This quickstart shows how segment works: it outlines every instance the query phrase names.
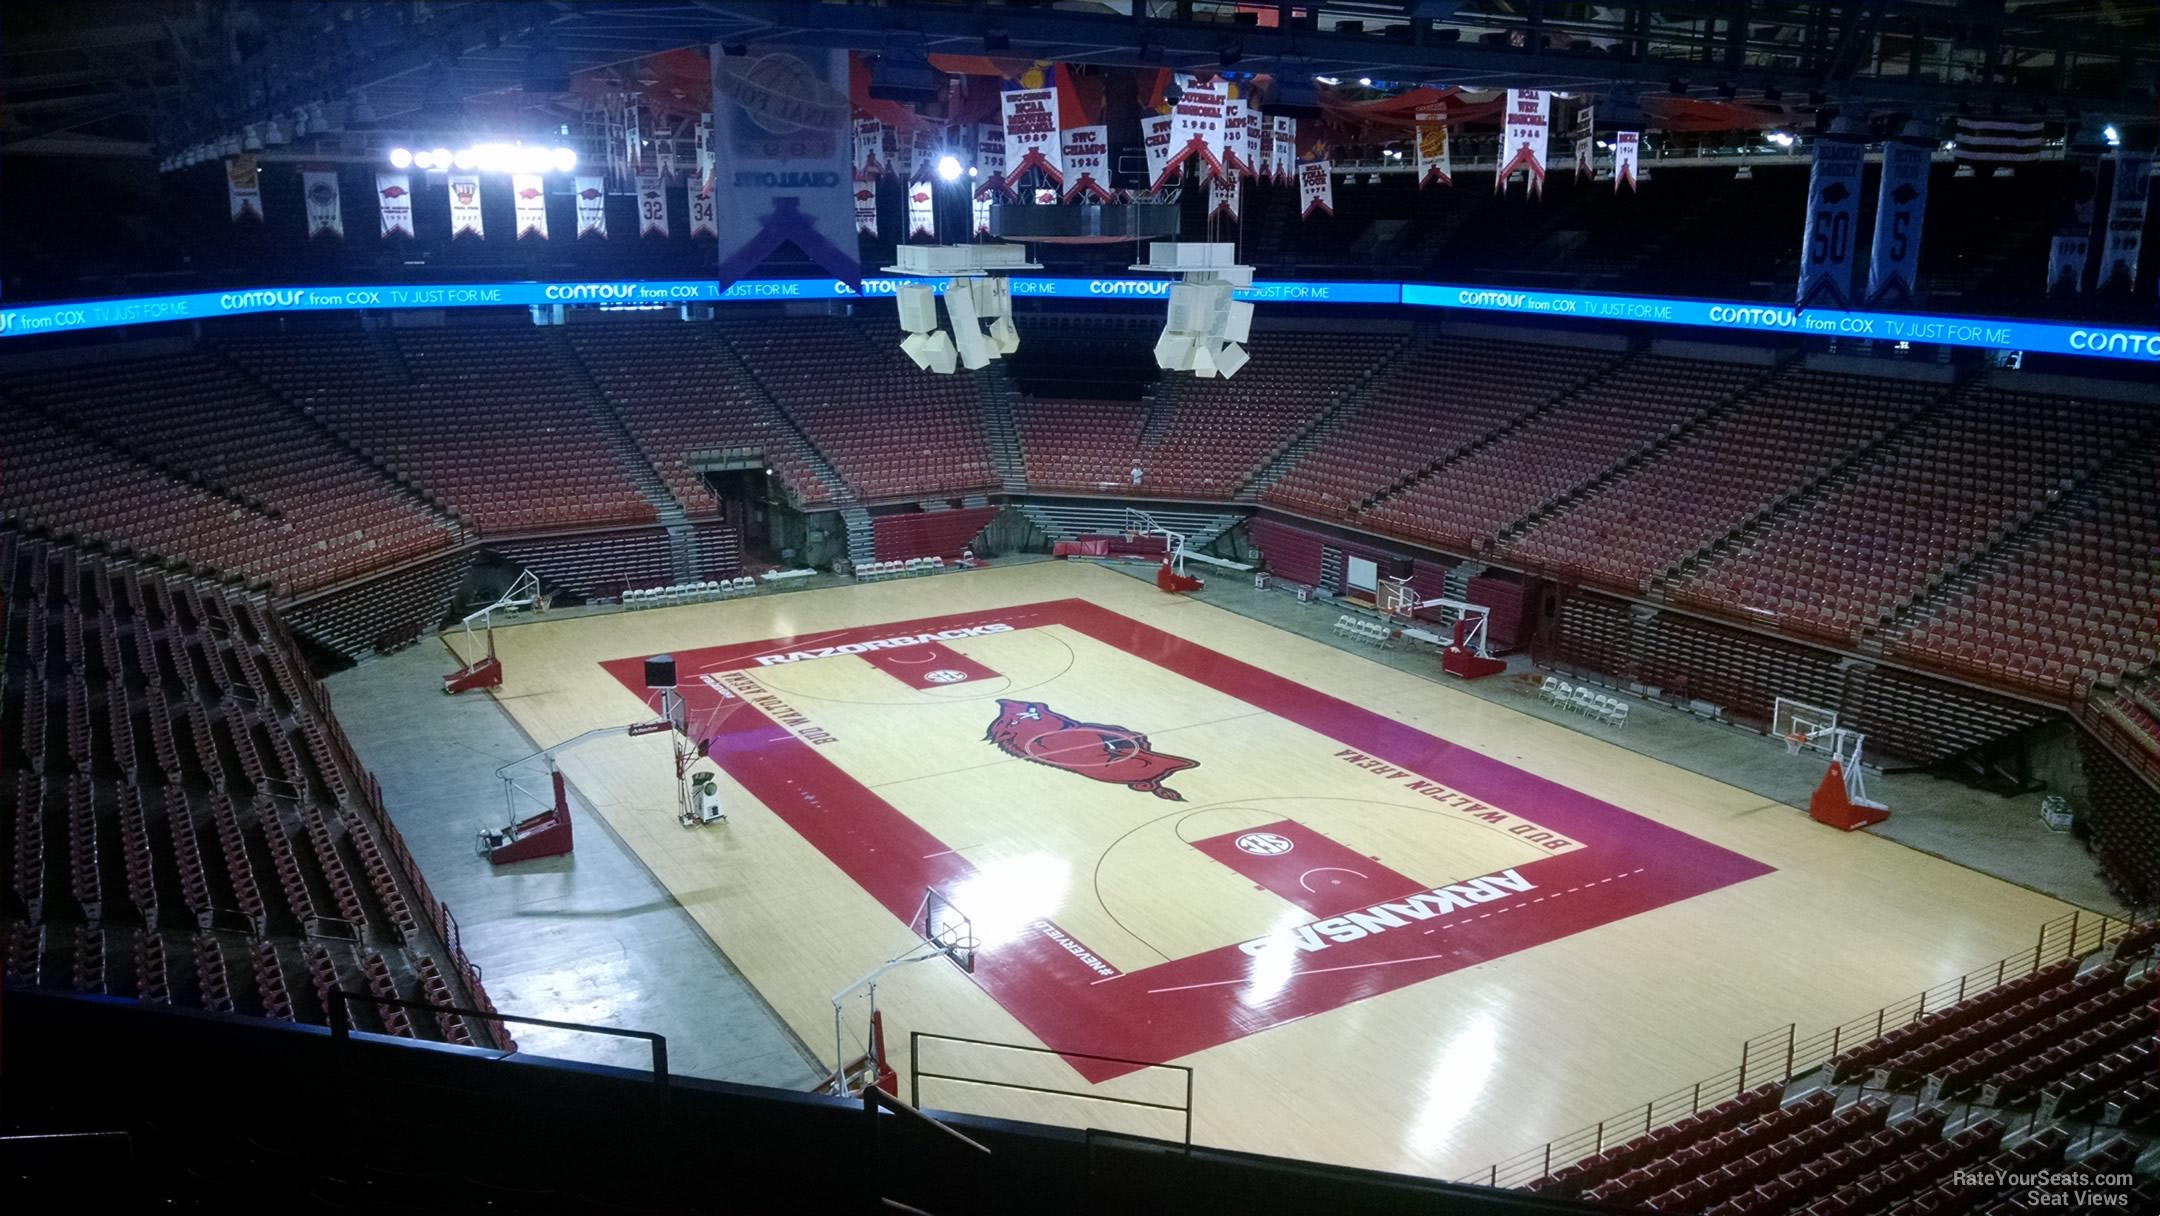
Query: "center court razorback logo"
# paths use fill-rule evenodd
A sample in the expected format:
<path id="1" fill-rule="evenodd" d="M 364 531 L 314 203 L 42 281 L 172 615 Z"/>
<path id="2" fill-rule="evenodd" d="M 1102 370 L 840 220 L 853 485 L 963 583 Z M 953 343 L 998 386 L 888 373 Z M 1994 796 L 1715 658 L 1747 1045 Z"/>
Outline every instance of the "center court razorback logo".
<path id="1" fill-rule="evenodd" d="M 1081 722 L 1055 711 L 1042 702 L 998 699 L 999 715 L 984 737 L 1009 755 L 1181 803 L 1183 795 L 1161 784 L 1174 774 L 1198 766 L 1200 762 L 1155 751 L 1145 735 L 1121 726 Z"/>

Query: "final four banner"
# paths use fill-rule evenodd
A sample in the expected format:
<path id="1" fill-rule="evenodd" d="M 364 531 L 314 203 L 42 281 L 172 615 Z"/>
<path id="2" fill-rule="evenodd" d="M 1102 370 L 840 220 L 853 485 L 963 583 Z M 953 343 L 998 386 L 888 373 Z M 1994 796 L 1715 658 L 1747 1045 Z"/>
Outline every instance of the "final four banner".
<path id="1" fill-rule="evenodd" d="M 640 175 L 635 178 L 640 237 L 656 235 L 665 238 L 669 235 L 669 220 L 664 191 L 665 178 L 655 175 Z M 695 183 L 688 183 L 689 192 L 694 195 L 696 191 Z"/>
<path id="2" fill-rule="evenodd" d="M 1578 109 L 1574 138 L 1574 150 L 1575 168 L 1578 183 L 1588 183 L 1594 179 L 1595 170 L 1594 155 L 1595 121 L 1595 105 L 1585 104 Z"/>
<path id="3" fill-rule="evenodd" d="M 1502 160 L 1495 178 L 1495 193 L 1504 191 L 1508 181 L 1518 169 L 1527 174 L 1529 197 L 1541 197 L 1548 150 L 1550 93 L 1543 90 L 1506 90 L 1503 120 L 1503 139 L 1499 150 Z"/>
<path id="4" fill-rule="evenodd" d="M 1090 125 L 1070 128 L 1062 132 L 1062 155 L 1065 175 L 1063 197 L 1066 202 L 1084 194 L 1099 202 L 1110 202 L 1114 195 L 1108 184 L 1110 179 L 1107 125 Z"/>
<path id="5" fill-rule="evenodd" d="M 1445 110 L 1427 110 L 1416 113 L 1416 169 L 1420 188 L 1431 185 L 1452 186 L 1451 152 L 1448 129 L 1445 124 Z"/>
<path id="6" fill-rule="evenodd" d="M 1171 175 L 1171 152 L 1175 120 L 1173 115 L 1146 115 L 1141 123 L 1150 189 L 1159 191 Z"/>
<path id="7" fill-rule="evenodd" d="M 1862 171 L 1865 163 L 1865 143 L 1859 138 L 1831 133 L 1817 140 L 1812 165 L 1802 251 L 1802 267 L 1796 294 L 1796 308 L 1804 309 L 1822 301 L 1840 309 L 1852 307 L 1854 254 Z"/>
<path id="8" fill-rule="evenodd" d="M 1640 147 L 1640 132 L 1624 131 L 1615 133 L 1614 146 L 1614 189 L 1617 194 L 1623 183 L 1630 192 L 1637 191 L 1637 183 Z"/>
<path id="9" fill-rule="evenodd" d="M 1196 160 L 1205 166 L 1207 177 L 1218 177 L 1223 169 L 1221 154 L 1224 144 L 1224 114 L 1227 103 L 1227 83 L 1219 78 L 1180 74 L 1175 77 L 1182 94 L 1172 106 L 1168 161 L 1163 173 L 1152 182 L 1153 188 L 1160 189 L 1168 184 L 1169 173 L 1189 160 Z"/>
<path id="10" fill-rule="evenodd" d="M 859 289 L 861 269 L 854 231 L 850 59 L 845 50 L 804 50 L 754 45 L 742 56 L 711 48 L 717 176 L 706 219 L 719 239 L 717 275 L 721 289 L 746 278 L 781 245 L 792 244 L 835 279 Z M 692 192 L 692 231 L 699 229 L 698 196 Z M 712 218 L 722 209 L 731 217 L 723 233 Z"/>
<path id="11" fill-rule="evenodd" d="M 1008 166 L 1005 177 L 1015 182 L 1031 170 L 1040 170 L 1053 186 L 1063 182 L 1065 173 L 1062 154 L 1058 91 L 1052 81 L 1046 79 L 1042 87 L 1009 88 L 1001 95 Z"/>
<path id="12" fill-rule="evenodd" d="M 2150 153 L 2120 149 L 2113 155 L 2115 174 L 2095 290 L 2133 290 L 2147 212 L 2152 157 Z"/>
<path id="13" fill-rule="evenodd" d="M 539 175 L 518 174 L 511 177 L 518 240 L 529 236 L 544 240 L 548 239 L 547 222 L 543 181 Z"/>
<path id="14" fill-rule="evenodd" d="M 1914 295 L 1934 143 L 1892 139 L 1884 144 L 1883 162 L 1868 278 L 1867 297 L 1870 307 L 1891 303 L 1910 303 Z"/>
<path id="15" fill-rule="evenodd" d="M 1331 162 L 1324 160 L 1302 163 L 1298 167 L 1301 207 L 1301 219 L 1310 219 L 1315 210 L 1321 210 L 1332 216 L 1332 189 Z"/>
<path id="16" fill-rule="evenodd" d="M 451 209 L 453 239 L 468 234 L 484 239 L 484 233 L 479 198 L 479 179 L 476 174 L 455 174 L 448 178 L 448 192 Z"/>
<path id="17" fill-rule="evenodd" d="M 602 177 L 580 175 L 573 179 L 577 221 L 577 236 L 581 238 L 591 235 L 605 239 L 607 235 L 604 182 Z"/>
<path id="18" fill-rule="evenodd" d="M 412 214 L 412 195 L 408 175 L 404 173 L 377 173 L 376 178 L 381 235 L 386 238 L 396 235 L 415 236 Z"/>
<path id="19" fill-rule="evenodd" d="M 344 236 L 340 193 L 336 173 L 332 171 L 303 171 L 303 197 L 306 203 L 309 237 L 327 234 L 341 238 Z"/>
<path id="20" fill-rule="evenodd" d="M 255 157 L 244 155 L 225 162 L 231 218 L 236 221 L 246 215 L 251 215 L 258 221 L 264 220 L 259 181 L 259 170 Z"/>
<path id="21" fill-rule="evenodd" d="M 1277 184 L 1289 186 L 1296 178 L 1296 118 L 1288 116 L 1274 116 L 1272 122 L 1275 148 L 1274 179 Z"/>

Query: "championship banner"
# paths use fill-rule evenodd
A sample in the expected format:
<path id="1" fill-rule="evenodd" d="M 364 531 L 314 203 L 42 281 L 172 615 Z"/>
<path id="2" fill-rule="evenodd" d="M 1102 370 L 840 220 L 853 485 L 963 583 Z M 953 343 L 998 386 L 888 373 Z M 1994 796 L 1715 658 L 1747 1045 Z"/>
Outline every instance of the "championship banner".
<path id="1" fill-rule="evenodd" d="M 1331 161 L 1322 160 L 1304 163 L 1298 166 L 1301 208 L 1301 219 L 1310 219 L 1316 209 L 1325 211 L 1332 217 L 1332 190 Z"/>
<path id="2" fill-rule="evenodd" d="M 2081 234 L 2059 234 L 2052 237 L 2047 274 L 2047 294 L 2051 296 L 2065 296 L 2081 294 L 2084 270 L 2089 259 L 2090 238 Z"/>
<path id="3" fill-rule="evenodd" d="M 396 235 L 415 236 L 412 213 L 412 196 L 407 173 L 377 173 L 376 178 L 381 235 L 386 238 Z"/>
<path id="4" fill-rule="evenodd" d="M 1587 183 L 1594 180 L 1595 170 L 1594 155 L 1595 105 L 1585 104 L 1578 109 L 1574 145 L 1576 174 L 1578 183 Z"/>
<path id="5" fill-rule="evenodd" d="M 645 162 L 640 118 L 641 106 L 633 94 L 625 105 L 625 124 L 624 129 L 626 162 L 632 174 L 642 172 L 645 168 Z"/>
<path id="6" fill-rule="evenodd" d="M 1810 176 L 1808 212 L 1804 229 L 1802 267 L 1796 295 L 1796 309 L 1805 309 L 1824 297 L 1831 306 L 1842 309 L 1852 307 L 1854 231 L 1857 226 L 1861 178 L 1865 160 L 1865 143 L 1857 137 L 1829 134 L 1817 140 Z"/>
<path id="7" fill-rule="evenodd" d="M 1289 116 L 1277 116 L 1272 118 L 1275 153 L 1273 178 L 1276 183 L 1282 185 L 1292 184 L 1296 177 L 1296 118 Z"/>
<path id="8" fill-rule="evenodd" d="M 976 165 L 980 180 L 976 192 L 977 199 L 987 200 L 993 193 L 1009 194 L 1005 176 L 1006 142 L 1002 127 L 994 123 L 981 123 L 977 128 Z"/>
<path id="9" fill-rule="evenodd" d="M 538 175 L 517 174 L 511 177 L 518 240 L 533 236 L 543 240 L 548 239 L 546 210 L 542 178 Z"/>
<path id="10" fill-rule="evenodd" d="M 689 218 L 689 235 L 693 238 L 701 236 L 717 237 L 719 233 L 716 219 L 717 201 L 717 190 L 701 190 L 698 183 L 693 180 L 685 180 L 686 207 Z"/>
<path id="11" fill-rule="evenodd" d="M 883 123 L 876 119 L 854 119 L 853 124 L 852 166 L 856 180 L 861 181 L 882 174 Z"/>
<path id="12" fill-rule="evenodd" d="M 1208 177 L 1219 177 L 1223 169 L 1219 153 L 1223 145 L 1224 112 L 1227 104 L 1227 84 L 1219 78 L 1202 78 L 1179 73 L 1175 78 L 1183 94 L 1172 107 L 1168 162 L 1163 175 L 1154 179 L 1153 188 L 1160 189 L 1168 183 L 1168 172 L 1197 157 L 1206 167 Z"/>
<path id="13" fill-rule="evenodd" d="M 992 201 L 988 194 L 978 193 L 971 201 L 971 212 L 973 235 L 977 237 L 991 236 L 991 215 Z"/>
<path id="14" fill-rule="evenodd" d="M 862 175 L 854 183 L 853 208 L 856 233 L 876 237 L 878 229 L 878 222 L 876 191 L 878 178 L 874 175 Z"/>
<path id="15" fill-rule="evenodd" d="M 697 131 L 697 158 L 698 190 L 709 195 L 717 185 L 717 150 L 713 113 L 701 113 Z"/>
<path id="16" fill-rule="evenodd" d="M 929 130 L 916 130 L 906 146 L 909 179 L 928 178 L 933 174 L 937 152 L 937 139 Z"/>
<path id="17" fill-rule="evenodd" d="M 1007 89 L 1002 95 L 1003 126 L 1009 166 L 1005 175 L 1008 181 L 1015 181 L 1031 170 L 1040 170 L 1054 186 L 1064 180 L 1060 131 L 1058 91 L 1047 81 L 1044 87 Z"/>
<path id="18" fill-rule="evenodd" d="M 259 183 L 259 171 L 255 157 L 245 155 L 225 161 L 231 217 L 235 222 L 245 215 L 251 215 L 258 221 L 264 220 Z"/>
<path id="19" fill-rule="evenodd" d="M 658 175 L 665 179 L 674 177 L 677 173 L 676 140 L 670 133 L 657 141 L 657 165 Z"/>
<path id="20" fill-rule="evenodd" d="M 664 190 L 665 178 L 655 175 L 640 175 L 635 178 L 640 237 L 655 235 L 665 238 L 669 235 L 669 222 Z M 686 182 L 688 192 L 694 196 L 697 190 L 695 182 Z"/>
<path id="21" fill-rule="evenodd" d="M 1870 308 L 1887 302 L 1910 303 L 1914 297 L 1934 143 L 1892 139 L 1884 143 L 1883 164 L 1868 277 L 1868 299 Z"/>
<path id="22" fill-rule="evenodd" d="M 1252 104 L 1249 97 L 1238 102 L 1246 117 L 1243 152 L 1241 158 L 1240 175 L 1243 180 L 1258 176 L 1260 130 L 1267 120 Z"/>
<path id="23" fill-rule="evenodd" d="M 303 195 L 306 205 L 309 235 L 311 239 L 325 233 L 342 238 L 344 233 L 340 195 L 336 173 L 331 171 L 304 171 L 302 175 L 303 183 Z"/>
<path id="24" fill-rule="evenodd" d="M 1617 194 L 1623 183 L 1630 192 L 1636 192 L 1640 145 L 1640 132 L 1623 131 L 1616 133 L 1614 143 L 1614 189 Z"/>
<path id="25" fill-rule="evenodd" d="M 1170 155 L 1174 118 L 1169 115 L 1151 115 L 1143 118 L 1141 126 L 1149 180 L 1151 190 L 1159 190 L 1171 174 Z"/>
<path id="26" fill-rule="evenodd" d="M 1250 128 L 1255 134 L 1257 141 L 1255 175 L 1256 179 L 1263 182 L 1271 180 L 1274 176 L 1275 142 L 1272 120 L 1256 112 L 1251 117 Z"/>
<path id="27" fill-rule="evenodd" d="M 1222 178 L 1210 180 L 1208 186 L 1211 201 L 1210 216 L 1224 216 L 1233 221 L 1242 222 L 1242 192 L 1244 175 L 1235 169 L 1226 171 Z"/>
<path id="28" fill-rule="evenodd" d="M 908 240 L 925 239 L 934 241 L 936 237 L 934 189 L 930 180 L 926 178 L 917 178 L 909 182 L 907 193 Z"/>
<path id="29" fill-rule="evenodd" d="M 1452 186 L 1451 152 L 1448 129 L 1445 124 L 1445 110 L 1427 110 L 1416 113 L 1416 169 L 1420 189 L 1430 185 Z"/>
<path id="30" fill-rule="evenodd" d="M 1547 159 L 1550 95 L 1548 91 L 1509 89 L 1505 93 L 1504 129 L 1500 152 L 1503 159 L 1495 177 L 1495 193 L 1503 192 L 1509 179 L 1519 169 L 1527 173 L 1527 193 L 1529 197 L 1541 197 Z"/>
<path id="31" fill-rule="evenodd" d="M 605 239 L 607 235 L 606 226 L 605 193 L 601 176 L 581 176 L 573 178 L 577 220 L 577 236 L 581 239 L 589 234 Z"/>
<path id="32" fill-rule="evenodd" d="M 2152 157 L 2150 153 L 2120 149 L 2111 156 L 2115 164 L 2115 174 L 2095 287 L 2096 291 L 2133 290 L 2146 217 Z"/>
<path id="33" fill-rule="evenodd" d="M 1252 113 L 1242 98 L 1225 98 L 1222 126 L 1222 144 L 1219 157 L 1225 176 L 1236 173 L 1251 174 L 1255 168 L 1246 147 Z"/>
<path id="34" fill-rule="evenodd" d="M 716 183 L 710 196 L 691 196 L 693 236 L 703 229 L 719 237 L 717 279 L 722 290 L 747 277 L 781 245 L 791 243 L 834 279 L 860 290 L 861 267 L 854 233 L 849 53 L 844 50 L 797 50 L 754 45 L 744 55 L 726 55 L 717 45 L 710 49 L 715 110 Z M 723 235 L 713 218 L 722 209 L 731 217 Z"/>
<path id="35" fill-rule="evenodd" d="M 1090 125 L 1063 130 L 1061 143 L 1065 183 L 1063 199 L 1068 202 L 1084 193 L 1099 202 L 1110 202 L 1114 196 L 1108 185 L 1110 179 L 1107 125 Z"/>
<path id="36" fill-rule="evenodd" d="M 448 178 L 448 191 L 451 209 L 453 239 L 468 233 L 478 238 L 484 238 L 479 196 L 479 179 L 476 174 L 454 174 Z"/>

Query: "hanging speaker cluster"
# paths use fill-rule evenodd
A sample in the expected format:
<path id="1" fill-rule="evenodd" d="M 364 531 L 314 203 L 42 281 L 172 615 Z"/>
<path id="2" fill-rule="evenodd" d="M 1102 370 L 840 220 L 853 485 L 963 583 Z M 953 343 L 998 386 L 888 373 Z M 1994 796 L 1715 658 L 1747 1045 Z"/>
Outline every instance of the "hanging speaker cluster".
<path id="1" fill-rule="evenodd" d="M 1166 325 L 1154 348 L 1157 365 L 1165 371 L 1186 371 L 1202 378 L 1234 376 L 1251 358 L 1242 344 L 1248 341 L 1254 305 L 1236 298 L 1237 289 L 1252 286 L 1253 268 L 1237 264 L 1234 246 L 1227 243 L 1159 242 L 1148 247 L 1149 261 L 1131 267 L 1136 271 L 1177 274 L 1181 280 L 1170 287 Z"/>
<path id="2" fill-rule="evenodd" d="M 951 331 L 939 328 L 937 286 L 931 282 L 906 283 L 895 289 L 900 322 L 905 334 L 901 348 L 919 368 L 948 375 L 960 367 L 975 371 L 1018 349 L 1019 339 L 1011 314 L 1010 271 L 1041 268 L 1026 261 L 1023 247 L 1001 243 L 959 246 L 899 246 L 897 264 L 886 269 L 890 273 L 944 280 L 943 300 Z"/>

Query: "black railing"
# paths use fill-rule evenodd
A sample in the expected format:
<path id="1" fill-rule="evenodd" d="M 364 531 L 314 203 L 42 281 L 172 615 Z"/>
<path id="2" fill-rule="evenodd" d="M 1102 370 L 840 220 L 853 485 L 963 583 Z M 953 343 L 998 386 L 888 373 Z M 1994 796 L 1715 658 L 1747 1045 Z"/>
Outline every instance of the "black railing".
<path id="1" fill-rule="evenodd" d="M 1171 1112 L 1183 1116 L 1183 1145 L 1190 1148 L 1192 1137 L 1193 1070 L 1187 1066 L 1020 1045 L 911 1030 L 909 1045 L 910 1075 L 910 1106 L 921 1107 L 920 1090 L 923 1079 L 943 1080 L 1004 1090 L 1068 1097 L 1090 1102 Z M 920 1047 L 923 1041 L 936 1041 L 1069 1059 L 1080 1059 L 1183 1073 L 1184 1099 L 1182 1105 L 1108 1096 L 1081 1090 L 1065 1090 L 922 1069 Z"/>
<path id="2" fill-rule="evenodd" d="M 665 1037 L 657 1033 L 475 1010 L 449 1005 L 387 997 L 338 989 L 332 991 L 328 1012 L 332 1038 L 340 1042 L 349 1040 L 352 1029 L 347 1001 L 355 1001 L 430 1013 L 444 1013 L 489 1022 L 504 1022 L 648 1041 L 651 1050 L 653 1083 L 662 1090 L 669 1086 L 668 1051 Z"/>

